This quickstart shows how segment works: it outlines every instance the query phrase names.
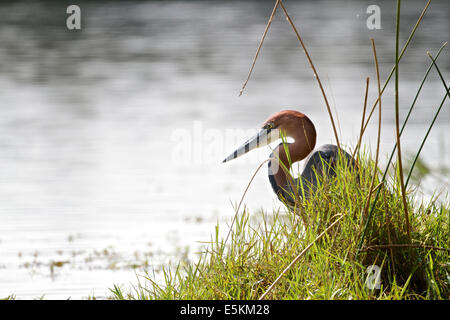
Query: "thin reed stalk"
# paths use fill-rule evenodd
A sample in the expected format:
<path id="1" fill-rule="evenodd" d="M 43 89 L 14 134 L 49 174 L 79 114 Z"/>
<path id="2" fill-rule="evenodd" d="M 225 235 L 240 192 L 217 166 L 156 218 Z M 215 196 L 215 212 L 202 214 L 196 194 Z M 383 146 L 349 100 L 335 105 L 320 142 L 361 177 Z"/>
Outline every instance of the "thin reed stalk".
<path id="1" fill-rule="evenodd" d="M 291 269 L 294 264 L 300 260 L 300 259 L 308 250 L 337 224 L 341 219 L 345 217 L 346 214 L 343 214 L 335 221 L 320 234 L 304 249 L 298 254 L 295 258 L 281 273 L 276 279 L 269 287 L 260 297 L 259 300 L 263 300 L 267 295 L 275 286 L 287 272 Z"/>
<path id="2" fill-rule="evenodd" d="M 257 50 L 253 59 L 252 64 L 250 69 L 246 80 L 240 90 L 239 95 L 240 96 L 242 95 L 249 80 L 252 74 L 255 64 L 264 41 L 271 24 L 274 16 L 279 5 L 280 0 L 277 0 L 275 5 L 273 9 L 267 24 L 259 44 Z"/>
<path id="3" fill-rule="evenodd" d="M 338 135 L 336 127 L 334 120 L 328 100 L 317 71 L 305 45 L 304 44 L 302 39 L 298 31 L 288 13 L 282 1 L 280 0 L 278 1 L 283 10 L 285 14 L 288 21 L 292 27 L 300 43 L 300 44 L 304 51 L 308 61 L 313 71 L 315 77 L 319 85 L 329 116 L 333 128 L 334 136 L 335 134 L 336 143 L 340 151 L 340 144 Z"/>
<path id="4" fill-rule="evenodd" d="M 423 18 L 432 0 L 428 0 L 423 10 L 409 36 L 398 58 L 398 62 L 400 61 L 415 34 L 415 33 Z M 383 94 L 386 87 L 393 75 L 395 70 L 396 70 L 397 62 L 392 69 L 388 77 L 383 86 L 382 91 L 381 89 L 382 93 Z M 378 101 L 375 101 L 375 102 L 370 112 L 365 125 L 364 124 L 363 132 L 364 132 L 376 107 Z"/>
<path id="5" fill-rule="evenodd" d="M 387 245 L 373 245 L 363 248 L 362 251 L 367 251 L 381 249 L 386 249 L 407 248 L 421 248 L 434 250 L 441 251 L 445 251 L 450 252 L 450 248 L 438 247 L 429 245 L 417 244 L 389 244 Z"/>
<path id="6" fill-rule="evenodd" d="M 226 244 L 227 241 L 232 230 L 233 226 L 235 222 L 240 209 L 242 203 L 247 192 L 257 173 L 261 168 L 264 164 L 270 160 L 270 158 L 265 160 L 258 166 L 258 167 L 255 171 L 250 180 L 242 196 L 238 206 L 229 229 L 229 231 L 226 238 L 225 239 L 224 243 Z"/>
<path id="7" fill-rule="evenodd" d="M 399 53 L 399 40 L 400 18 L 401 0 L 397 0 L 396 32 L 395 51 L 395 108 L 396 130 L 397 152 L 397 163 L 399 175 L 399 179 L 404 212 L 405 216 L 406 225 L 407 233 L 409 241 L 411 241 L 410 230 L 410 226 L 408 208 L 406 198 L 406 194 L 403 173 L 402 157 L 401 148 L 400 134 L 399 115 L 399 59 L 398 61 Z"/>
<path id="8" fill-rule="evenodd" d="M 375 158 L 374 169 L 368 195 L 367 198 L 362 217 L 366 217 L 366 216 L 373 190 L 373 188 L 377 174 L 378 168 L 378 164 L 380 145 L 381 132 L 382 112 L 381 86 L 380 79 L 379 67 L 375 44 L 374 40 L 372 37 L 371 42 L 374 58 L 375 67 L 376 71 L 377 82 L 378 92 L 379 98 L 378 96 L 379 114 L 378 128 L 377 139 L 377 145 Z"/>
<path id="9" fill-rule="evenodd" d="M 417 161 L 428 136 L 438 116 L 445 101 L 447 97 L 450 97 L 450 92 L 445 80 L 442 75 L 436 63 L 435 64 L 435 60 L 429 52 L 427 52 L 428 55 L 432 61 L 432 65 L 434 65 L 440 77 L 445 89 L 446 89 L 446 93 L 437 111 L 434 116 L 432 121 L 429 126 L 425 135 L 422 141 L 418 151 L 416 154 L 412 164 L 405 183 L 405 188 L 408 184 L 415 165 Z"/>
<path id="10" fill-rule="evenodd" d="M 352 158 L 355 158 L 355 155 L 358 154 L 358 151 L 360 147 L 363 135 L 363 130 L 365 119 L 366 110 L 367 106 L 368 95 L 369 85 L 370 78 L 368 76 L 366 79 L 365 95 L 364 99 L 363 112 L 362 116 L 360 133 L 356 148 L 355 149 L 352 155 Z M 381 97 L 380 96 L 378 100 L 380 100 Z"/>

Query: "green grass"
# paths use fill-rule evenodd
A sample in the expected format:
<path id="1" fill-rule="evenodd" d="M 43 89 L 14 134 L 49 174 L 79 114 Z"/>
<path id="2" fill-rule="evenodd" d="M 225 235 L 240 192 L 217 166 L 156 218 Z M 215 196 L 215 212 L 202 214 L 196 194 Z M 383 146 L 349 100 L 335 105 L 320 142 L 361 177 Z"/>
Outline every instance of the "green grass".
<path id="1" fill-rule="evenodd" d="M 149 274 L 143 281 L 127 291 L 117 285 L 111 290 L 115 299 L 258 299 L 301 251 L 311 243 L 334 221 L 343 215 L 342 219 L 309 249 L 291 269 L 286 272 L 265 298 L 272 299 L 450 299 L 450 267 L 448 247 L 450 210 L 447 202 L 434 199 L 427 203 L 414 203 L 414 194 L 407 194 L 407 199 L 411 228 L 411 244 L 407 237 L 402 201 L 396 177 L 391 175 L 381 187 L 381 197 L 376 205 L 363 242 L 362 250 L 358 251 L 358 243 L 367 218 L 363 212 L 374 167 L 369 155 L 363 151 L 360 155 L 359 171 L 351 170 L 339 163 L 336 170 L 336 177 L 326 179 L 308 201 L 303 201 L 300 209 L 308 218 L 308 225 L 306 229 L 298 213 L 286 207 L 269 213 L 260 210 L 253 215 L 245 210 L 238 215 L 227 244 L 219 235 L 219 224 L 197 263 L 180 262 L 175 269 L 163 268 L 164 282 L 159 284 Z M 367 269 L 371 264 L 380 266 L 381 288 L 370 290 L 366 285 Z M 395 247 L 394 244 L 409 244 L 405 247 Z"/>

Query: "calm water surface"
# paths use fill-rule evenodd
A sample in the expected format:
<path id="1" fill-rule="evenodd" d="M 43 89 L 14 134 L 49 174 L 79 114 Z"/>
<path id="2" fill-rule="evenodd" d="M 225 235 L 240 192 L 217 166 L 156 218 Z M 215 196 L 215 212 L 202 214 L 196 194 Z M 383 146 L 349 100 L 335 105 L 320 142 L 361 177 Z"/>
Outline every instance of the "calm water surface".
<path id="1" fill-rule="evenodd" d="M 237 203 L 259 161 L 268 156 L 270 150 L 262 149 L 226 165 L 220 161 L 248 137 L 270 114 L 288 107 L 297 109 L 307 114 L 317 126 L 318 144 L 333 143 L 333 135 L 320 92 L 294 34 L 281 14 L 277 14 L 244 95 L 238 96 L 274 1 L 135 1 L 78 1 L 82 12 L 82 31 L 68 31 L 65 26 L 66 6 L 55 1 L 41 2 L 1 1 L 0 11 L 0 298 L 13 294 L 18 298 L 85 298 L 91 296 L 105 297 L 114 283 L 127 286 L 146 270 L 157 272 L 161 265 L 187 256 L 193 258 L 202 241 L 208 241 L 217 220 L 225 226 L 234 213 L 231 203 Z M 287 1 L 287 6 L 301 33 L 319 72 L 333 109 L 337 114 L 342 141 L 351 147 L 358 134 L 366 76 L 371 76 L 372 86 L 369 101 L 375 100 L 375 77 L 369 38 L 375 38 L 383 80 L 392 67 L 394 51 L 394 3 L 390 1 Z M 435 52 L 449 36 L 449 11 L 447 0 L 433 2 L 401 64 L 400 97 L 402 117 L 409 107 L 429 62 L 426 51 Z M 417 103 L 417 108 L 404 134 L 403 149 L 408 154 L 416 151 L 430 121 L 444 94 L 443 86 L 433 70 Z M 423 160 L 433 166 L 449 165 L 450 143 L 448 136 L 450 113 L 447 104 L 436 123 L 423 152 Z M 247 205 L 253 210 L 278 208 L 280 204 L 272 193 L 264 169 L 257 176 L 246 198 Z M 389 85 L 383 103 L 382 155 L 391 150 L 394 139 L 393 87 Z M 403 4 L 401 38 L 403 44 L 426 1 L 408 1 Z M 366 7 L 377 3 L 381 9 L 381 30 L 366 29 Z M 448 49 L 442 53 L 439 64 L 444 76 L 450 72 Z M 371 125 L 365 138 L 366 146 L 376 146 L 376 126 Z M 428 182 L 428 186 L 447 190 L 449 179 L 441 176 L 439 183 Z"/>

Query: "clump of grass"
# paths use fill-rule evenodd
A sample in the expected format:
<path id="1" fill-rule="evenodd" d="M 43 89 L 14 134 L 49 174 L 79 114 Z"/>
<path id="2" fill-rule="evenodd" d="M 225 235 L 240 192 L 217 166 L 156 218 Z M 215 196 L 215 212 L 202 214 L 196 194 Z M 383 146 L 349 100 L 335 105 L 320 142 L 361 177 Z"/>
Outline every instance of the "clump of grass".
<path id="1" fill-rule="evenodd" d="M 115 299 L 257 299 L 263 295 L 279 275 L 284 274 L 280 280 L 264 298 L 273 299 L 448 299 L 450 295 L 449 278 L 450 274 L 448 241 L 449 237 L 449 207 L 432 199 L 428 204 L 413 205 L 413 194 L 407 195 L 408 208 L 411 213 L 411 244 L 408 239 L 403 216 L 403 201 L 396 191 L 399 187 L 395 176 L 390 176 L 380 187 L 382 196 L 375 206 L 372 221 L 367 230 L 362 248 L 358 251 L 358 243 L 365 221 L 364 208 L 374 169 L 374 163 L 364 149 L 360 155 L 359 170 L 352 170 L 339 160 L 334 177 L 323 179 L 309 200 L 303 200 L 300 210 L 309 217 L 309 227 L 305 228 L 298 213 L 286 206 L 286 210 L 275 210 L 270 213 L 259 211 L 253 217 L 246 209 L 237 216 L 228 243 L 219 236 L 219 223 L 209 244 L 196 263 L 179 264 L 175 270 L 164 269 L 164 284 L 157 284 L 151 275 L 128 292 L 117 286 L 112 291 Z M 369 289 L 366 282 L 368 276 L 367 268 L 372 265 L 380 266 L 380 289 Z M 292 267 L 283 274 L 286 268 L 306 247 L 310 247 Z M 327 228 L 339 218 L 341 219 L 331 228 Z M 321 238 L 315 241 L 322 234 Z"/>

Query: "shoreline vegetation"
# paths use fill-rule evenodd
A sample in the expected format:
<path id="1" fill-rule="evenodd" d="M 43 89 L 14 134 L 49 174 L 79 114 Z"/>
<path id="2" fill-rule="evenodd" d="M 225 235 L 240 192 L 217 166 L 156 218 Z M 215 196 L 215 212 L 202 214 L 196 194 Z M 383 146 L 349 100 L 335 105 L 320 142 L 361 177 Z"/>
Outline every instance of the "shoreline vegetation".
<path id="1" fill-rule="evenodd" d="M 382 195 L 376 205 L 361 248 L 357 248 L 367 217 L 363 210 L 366 205 L 366 197 L 371 184 L 374 162 L 363 149 L 359 158 L 359 170 L 351 170 L 341 163 L 337 166 L 336 177 L 322 181 L 312 198 L 302 202 L 301 207 L 293 210 L 251 213 L 245 208 L 237 215 L 228 240 L 219 237 L 221 225 L 216 225 L 214 234 L 197 262 L 182 260 L 176 266 L 163 269 L 164 283 L 157 283 L 149 273 L 138 284 L 128 291 L 117 285 L 110 289 L 114 299 L 345 299 L 446 299 L 450 298 L 449 229 L 449 207 L 435 198 L 426 203 L 415 203 L 413 192 L 407 194 L 408 209 L 410 213 L 411 241 L 409 239 L 403 214 L 403 203 L 395 174 L 390 175 L 382 185 L 377 177 L 375 182 Z M 308 219 L 306 228 L 299 214 L 294 211 L 299 209 Z"/>
<path id="2" fill-rule="evenodd" d="M 399 38 L 401 2 L 397 0 L 395 47 L 395 64 L 383 86 L 381 85 L 375 41 L 371 38 L 377 82 L 377 98 L 371 109 L 367 109 L 367 96 L 370 81 L 367 77 L 360 133 L 355 147 L 351 152 L 357 162 L 357 169 L 353 170 L 340 160 L 336 166 L 334 177 L 322 177 L 317 189 L 308 200 L 298 197 L 294 209 L 284 205 L 285 210 L 263 211 L 251 214 L 242 203 L 251 180 L 236 210 L 226 239 L 219 237 L 219 224 L 197 262 L 181 261 L 174 267 L 163 268 L 164 283 L 157 283 L 150 274 L 128 291 L 117 285 L 110 289 L 114 299 L 367 299 L 450 299 L 450 266 L 448 242 L 450 238 L 450 211 L 447 192 L 442 202 L 437 194 L 427 201 L 418 200 L 417 191 L 409 185 L 410 178 L 420 176 L 420 153 L 439 113 L 450 94 L 448 86 L 438 67 L 437 60 L 447 43 L 445 42 L 435 55 L 427 52 L 430 64 L 401 127 L 399 116 L 399 64 L 431 2 L 427 2 L 405 44 L 400 51 Z M 438 107 L 418 150 L 407 167 L 402 163 L 401 136 L 423 86 L 432 68 L 438 73 L 444 88 L 442 103 Z M 249 80 L 276 11 L 281 7 L 288 22 L 295 33 L 317 80 L 335 135 L 336 145 L 341 146 L 330 107 L 318 73 L 297 29 L 282 1 L 276 0 L 275 4 L 254 57 L 248 76 L 238 95 L 242 94 Z M 381 120 L 381 113 L 394 111 L 396 116 L 396 142 L 384 171 L 378 167 Z M 372 116 L 378 108 L 378 132 L 376 154 L 370 154 L 363 142 L 364 132 Z M 383 93 L 393 75 L 395 83 L 395 103 L 383 101 Z M 299 194 L 306 191 L 299 185 Z"/>
<path id="3" fill-rule="evenodd" d="M 300 185 L 298 194 L 290 194 L 297 201 L 293 208 L 283 204 L 277 209 L 250 212 L 245 205 L 245 194 L 251 187 L 253 178 L 264 165 L 266 160 L 257 168 L 238 204 L 234 208 L 235 213 L 229 226 L 217 225 L 195 262 L 181 254 L 178 263 L 163 266 L 158 279 L 148 264 L 144 276 L 137 277 L 137 284 L 127 288 L 114 283 L 110 289 L 111 295 L 106 299 L 127 300 L 153 300 L 278 299 L 282 300 L 339 299 L 365 300 L 370 299 L 392 300 L 403 299 L 422 300 L 435 299 L 450 300 L 450 206 L 448 190 L 436 192 L 426 201 L 421 197 L 417 182 L 432 170 L 420 160 L 420 154 L 444 104 L 449 107 L 450 89 L 439 68 L 438 58 L 446 46 L 446 42 L 434 53 L 424 52 L 424 60 L 430 64 L 416 92 L 399 92 L 399 76 L 401 72 L 401 60 L 427 12 L 431 0 L 426 2 L 403 47 L 399 47 L 399 33 L 401 13 L 401 1 L 397 0 L 396 31 L 391 45 L 395 48 L 395 63 L 385 82 L 381 82 L 375 39 L 367 41 L 373 52 L 375 81 L 366 80 L 359 135 L 354 146 L 344 146 L 340 140 L 334 117 L 316 67 L 283 1 L 274 0 L 274 5 L 245 81 L 239 93 L 243 93 L 251 76 L 266 36 L 277 11 L 282 11 L 309 63 L 324 99 L 324 106 L 333 128 L 335 143 L 352 154 L 357 164 L 355 170 L 339 157 L 333 177 L 318 177 L 318 187 L 306 201 L 303 195 L 307 190 Z M 432 71 L 438 74 L 443 86 L 441 104 L 435 108 L 433 119 L 423 137 L 418 137 L 418 151 L 414 154 L 402 155 L 401 136 L 428 76 Z M 395 144 L 384 168 L 379 168 L 382 112 L 395 114 Z M 378 126 L 377 146 L 374 153 L 364 141 L 364 133 L 374 113 L 378 118 L 371 123 Z M 398 97 L 404 93 L 415 97 L 401 126 Z M 395 87 L 395 101 L 384 101 L 383 94 L 392 77 Z M 368 99 L 371 81 L 375 86 L 377 97 L 372 105 Z M 449 169 L 443 166 L 437 171 L 448 175 Z M 291 178 L 300 174 L 294 169 L 290 170 Z M 5 299 L 17 299 L 13 294 Z M 222 238 L 223 228 L 228 235 Z"/>

